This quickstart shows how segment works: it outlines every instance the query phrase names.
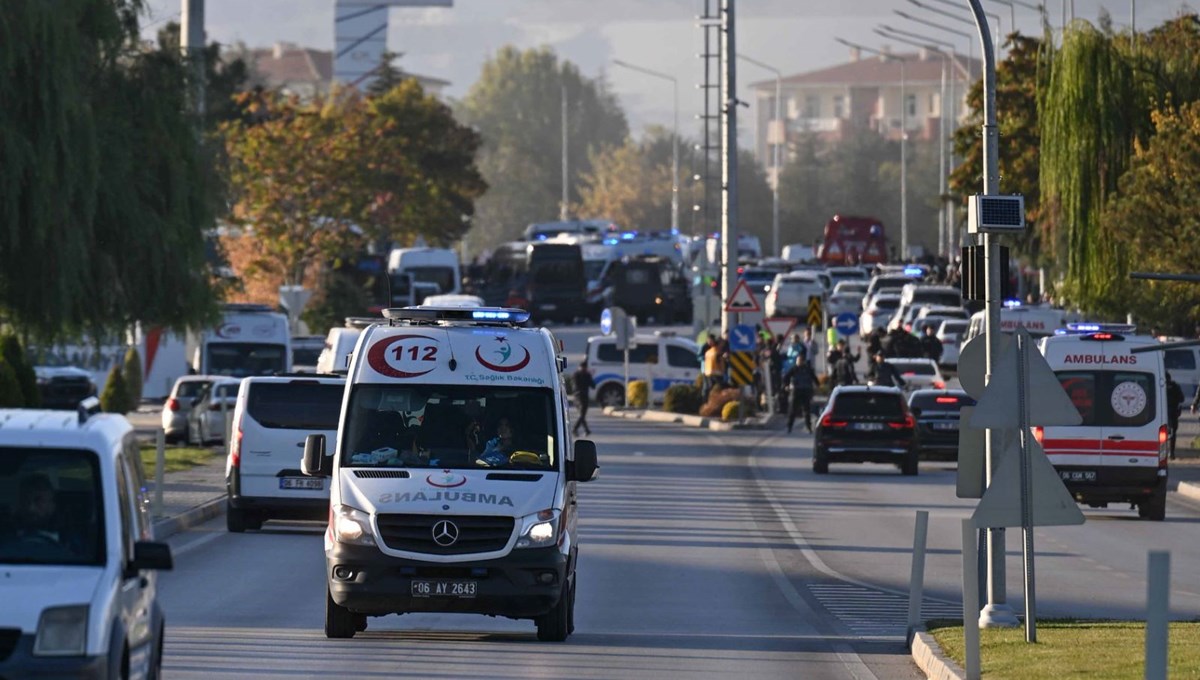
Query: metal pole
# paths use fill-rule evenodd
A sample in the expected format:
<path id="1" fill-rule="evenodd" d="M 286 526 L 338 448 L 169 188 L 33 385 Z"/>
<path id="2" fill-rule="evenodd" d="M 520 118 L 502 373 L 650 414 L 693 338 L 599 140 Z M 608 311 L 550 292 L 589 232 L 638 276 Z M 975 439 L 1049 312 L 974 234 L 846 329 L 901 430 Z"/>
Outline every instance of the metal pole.
<path id="1" fill-rule="evenodd" d="M 568 105 L 566 85 L 564 81 L 561 88 L 561 117 L 562 139 L 561 175 L 562 193 L 560 209 L 560 220 L 565 221 L 569 218 L 568 161 Z"/>
<path id="2" fill-rule="evenodd" d="M 901 134 L 900 138 L 901 158 L 900 189 L 901 197 L 901 261 L 907 261 L 909 256 L 907 213 L 907 113 L 906 76 L 906 60 L 900 57 L 901 77 L 900 99 L 901 109 Z"/>
<path id="3" fill-rule="evenodd" d="M 786 139 L 786 124 L 783 119 L 782 102 L 781 73 L 776 70 L 775 77 L 776 81 L 775 100 L 775 123 L 778 128 L 779 137 L 775 141 L 773 157 L 773 162 L 775 170 L 775 180 L 773 188 L 773 254 L 777 257 L 781 257 L 780 228 L 780 212 L 779 189 L 781 174 L 781 151 Z"/>
<path id="4" fill-rule="evenodd" d="M 1170 553 L 1166 551 L 1150 551 L 1148 558 L 1146 642 L 1144 676 L 1146 680 L 1166 680 L 1167 674 L 1170 561 Z"/>
<path id="5" fill-rule="evenodd" d="M 165 459 L 165 433 L 161 426 L 156 431 L 156 451 L 155 484 L 153 515 L 155 517 L 161 517 L 163 514 L 163 495 Z"/>
<path id="6" fill-rule="evenodd" d="M 737 130 L 735 0 L 722 0 L 724 50 L 720 53 L 723 77 L 721 83 L 721 102 L 724 110 L 721 134 L 722 171 L 722 309 L 734 290 L 737 266 L 738 216 L 737 187 Z M 731 322 L 730 313 L 722 311 L 722 334 L 730 330 Z"/>
<path id="7" fill-rule="evenodd" d="M 975 559 L 976 547 L 975 528 L 970 518 L 963 518 L 961 522 L 963 611 L 964 648 L 966 680 L 980 680 L 981 673 L 980 656 L 980 634 L 978 626 L 967 625 L 979 609 L 977 574 L 972 563 Z"/>
<path id="8" fill-rule="evenodd" d="M 910 592 L 908 609 L 907 632 L 906 638 L 911 645 L 912 637 L 917 627 L 921 625 L 921 607 L 923 599 L 923 590 L 929 513 L 925 510 L 918 510 L 916 515 L 913 544 L 913 556 L 910 573 Z"/>
<path id="9" fill-rule="evenodd" d="M 984 121 L 982 128 L 984 195 L 998 195 L 998 129 L 996 123 L 995 97 L 996 92 L 994 51 L 985 15 L 978 0 L 970 0 L 979 35 L 983 60 Z M 1014 626 L 1020 624 L 1006 600 L 1005 528 L 989 528 L 987 541 L 989 571 L 988 586 L 988 603 L 980 613 L 979 623 L 981 627 Z M 984 233 L 983 240 L 985 250 L 986 288 L 986 357 L 985 372 L 986 382 L 990 382 L 993 369 L 1000 351 L 1000 270 L 999 243 L 992 235 Z M 1001 432 L 990 428 L 986 431 L 986 451 L 987 485 L 991 485 L 995 462 L 1001 453 Z"/>
<path id="10" fill-rule="evenodd" d="M 204 37 L 205 9 L 204 0 L 182 0 L 180 35 L 181 51 L 187 62 L 192 80 L 193 109 L 197 118 L 202 120 L 206 113 L 205 92 Z"/>
<path id="11" fill-rule="evenodd" d="M 956 83 L 957 79 L 956 70 L 958 63 L 956 51 L 951 46 L 950 51 L 952 62 L 956 68 L 951 70 L 951 77 L 949 85 L 949 100 L 947 104 L 949 115 L 949 134 L 952 138 L 957 130 L 958 99 Z M 950 254 L 955 253 L 958 236 L 955 224 L 953 204 L 947 201 L 942 204 L 942 209 L 945 214 L 948 241 Z M 947 177 L 955 166 L 955 153 L 953 145 L 949 145 L 945 174 Z"/>
<path id="12" fill-rule="evenodd" d="M 946 112 L 947 58 L 945 54 L 941 52 L 942 60 L 939 101 L 940 108 L 939 121 L 939 209 L 938 213 L 939 219 L 938 251 L 940 256 L 948 257 L 950 253 L 949 234 L 944 198 L 946 194 L 946 177 L 947 173 L 946 154 Z"/>
<path id="13" fill-rule="evenodd" d="M 1022 521 L 1024 581 L 1025 617 L 1025 634 L 1027 643 L 1037 643 L 1036 623 L 1036 600 L 1034 535 L 1032 521 L 1031 463 L 1028 426 L 1029 422 L 1028 403 L 1026 397 L 1028 386 L 1028 361 L 1030 336 L 1022 331 L 1016 334 L 1018 357 L 1018 432 L 1020 448 L 1021 517 Z"/>
<path id="14" fill-rule="evenodd" d="M 672 209 L 671 220 L 672 231 L 674 235 L 679 234 L 680 225 L 679 220 L 679 107 L 678 84 L 677 79 L 672 76 L 671 80 L 673 88 L 673 121 L 672 144 L 672 196 L 671 205 Z"/>

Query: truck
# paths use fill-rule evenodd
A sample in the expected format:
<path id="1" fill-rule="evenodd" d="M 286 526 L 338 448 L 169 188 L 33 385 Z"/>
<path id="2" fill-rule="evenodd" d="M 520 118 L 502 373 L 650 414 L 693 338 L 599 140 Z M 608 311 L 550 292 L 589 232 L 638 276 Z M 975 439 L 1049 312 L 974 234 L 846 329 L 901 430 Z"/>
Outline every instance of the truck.
<path id="1" fill-rule="evenodd" d="M 889 253 L 884 224 L 876 217 L 843 215 L 838 214 L 833 216 L 825 225 L 823 233 L 823 240 L 818 250 L 817 257 L 820 262 L 827 264 L 840 264 L 887 263 Z"/>

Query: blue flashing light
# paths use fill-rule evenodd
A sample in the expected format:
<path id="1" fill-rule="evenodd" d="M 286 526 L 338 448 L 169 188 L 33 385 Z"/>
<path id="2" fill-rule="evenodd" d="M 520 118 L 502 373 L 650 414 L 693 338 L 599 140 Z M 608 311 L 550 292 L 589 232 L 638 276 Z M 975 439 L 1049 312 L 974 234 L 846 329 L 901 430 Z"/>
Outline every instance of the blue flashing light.
<path id="1" fill-rule="evenodd" d="M 548 239 L 547 235 L 543 233 L 540 233 L 535 236 L 536 240 L 540 241 L 544 241 Z"/>
<path id="2" fill-rule="evenodd" d="M 1093 332 L 1100 331 L 1102 327 L 1100 324 L 1082 323 L 1067 324 L 1069 329 L 1079 332 Z"/>
<path id="3" fill-rule="evenodd" d="M 1009 309 L 1018 308 L 1022 306 L 1021 300 L 1014 298 L 1006 299 L 1002 303 L 1004 307 Z"/>
<path id="4" fill-rule="evenodd" d="M 1067 323 L 1066 329 L 1058 329 L 1055 331 L 1056 335 L 1077 335 L 1095 333 L 1120 333 L 1128 334 L 1135 333 L 1137 329 L 1136 325 L 1112 323 L 1082 322 Z"/>
<path id="5" fill-rule="evenodd" d="M 602 241 L 602 244 L 607 245 L 616 245 L 620 242 L 616 239 L 612 238 L 607 238 Z"/>
<path id="6" fill-rule="evenodd" d="M 924 276 L 925 272 L 922 268 L 918 267 L 906 267 L 903 272 L 906 276 L 914 277 L 919 276 Z"/>
<path id="7" fill-rule="evenodd" d="M 637 236 L 637 232 L 623 232 L 620 237 L 623 240 L 632 240 Z"/>

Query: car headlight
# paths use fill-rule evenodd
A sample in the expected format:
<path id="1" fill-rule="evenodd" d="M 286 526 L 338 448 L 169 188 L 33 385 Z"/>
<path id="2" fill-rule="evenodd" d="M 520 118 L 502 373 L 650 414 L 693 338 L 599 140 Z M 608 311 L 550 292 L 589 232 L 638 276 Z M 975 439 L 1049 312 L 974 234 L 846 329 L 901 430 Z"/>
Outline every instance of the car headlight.
<path id="1" fill-rule="evenodd" d="M 86 651 L 86 637 L 88 621 L 88 605 L 73 605 L 45 609 L 41 614 L 36 635 L 33 652 L 36 656 L 83 656 Z"/>
<path id="2" fill-rule="evenodd" d="M 348 544 L 374 546 L 376 543 L 371 531 L 370 519 L 367 513 L 345 505 L 338 505 L 333 507 L 333 517 L 332 526 L 334 539 L 339 542 Z"/>
<path id="3" fill-rule="evenodd" d="M 533 548 L 544 547 L 556 544 L 559 537 L 560 512 L 556 510 L 548 509 L 522 518 L 522 530 L 514 548 Z"/>

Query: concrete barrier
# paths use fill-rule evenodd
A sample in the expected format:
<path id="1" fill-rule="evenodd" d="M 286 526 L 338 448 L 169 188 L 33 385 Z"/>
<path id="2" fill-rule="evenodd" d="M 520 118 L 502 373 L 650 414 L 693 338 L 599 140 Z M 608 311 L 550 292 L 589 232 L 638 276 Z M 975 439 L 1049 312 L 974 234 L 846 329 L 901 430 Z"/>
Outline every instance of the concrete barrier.
<path id="1" fill-rule="evenodd" d="M 214 518 L 224 514 L 226 506 L 226 498 L 222 496 L 211 500 L 189 509 L 178 515 L 156 520 L 153 526 L 155 539 L 161 541 Z"/>
<path id="2" fill-rule="evenodd" d="M 681 414 L 649 409 L 633 409 L 613 407 L 604 407 L 603 412 L 607 416 L 622 418 L 664 423 L 680 424 L 692 427 L 717 431 L 728 431 L 746 429 L 758 429 L 766 427 L 774 421 L 770 414 L 755 417 L 739 423 L 727 423 L 718 419 L 686 414 Z"/>
<path id="3" fill-rule="evenodd" d="M 932 634 L 922 630 L 917 630 L 914 635 L 911 647 L 911 654 L 916 664 L 929 680 L 964 680 L 965 672 L 955 662 L 944 655 Z"/>

